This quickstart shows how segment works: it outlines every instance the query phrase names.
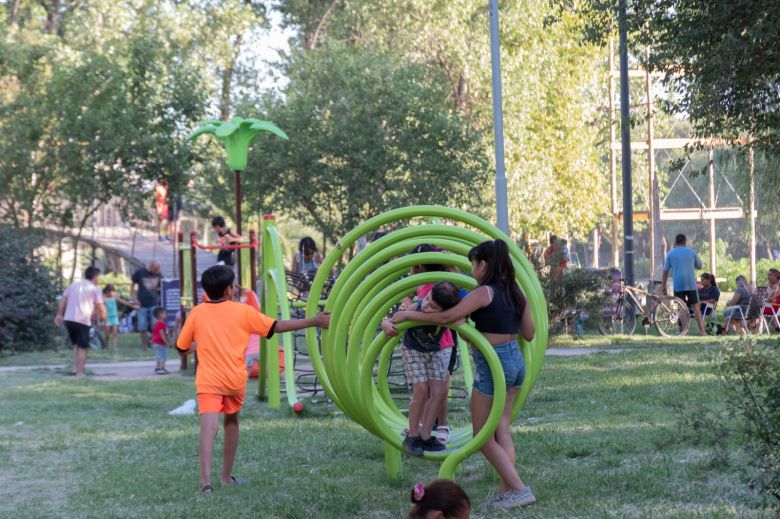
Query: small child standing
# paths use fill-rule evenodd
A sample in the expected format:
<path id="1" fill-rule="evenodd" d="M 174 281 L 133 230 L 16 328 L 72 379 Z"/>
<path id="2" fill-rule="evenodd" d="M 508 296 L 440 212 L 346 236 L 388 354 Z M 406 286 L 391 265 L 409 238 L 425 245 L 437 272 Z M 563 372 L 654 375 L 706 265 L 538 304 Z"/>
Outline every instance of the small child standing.
<path id="1" fill-rule="evenodd" d="M 411 455 L 422 455 L 424 451 L 440 451 L 446 449 L 446 444 L 431 435 L 434 423 L 449 392 L 448 369 L 454 343 L 449 329 L 443 326 L 431 325 L 411 328 L 405 331 L 402 340 L 402 358 L 407 379 L 412 385 L 412 396 L 409 408 L 409 432 L 403 443 L 404 449 Z M 414 307 L 417 311 L 428 312 L 438 312 L 454 307 L 461 300 L 460 289 L 450 281 L 443 281 L 436 284 L 431 288 L 424 286 L 419 288 L 427 293 Z M 388 335 L 394 335 L 398 333 L 390 320 L 385 319 L 382 324 L 383 331 Z M 445 335 L 449 335 L 449 339 L 445 341 Z"/>
<path id="2" fill-rule="evenodd" d="M 230 267 L 223 265 L 216 265 L 205 270 L 201 278 L 201 284 L 210 301 L 195 306 L 189 313 L 177 340 L 177 348 L 180 354 L 185 355 L 198 349 L 198 368 L 195 379 L 200 420 L 199 456 L 200 460 L 200 483 L 203 494 L 214 491 L 211 481 L 211 468 L 215 438 L 218 430 L 218 416 L 223 413 L 224 441 L 224 452 L 221 479 L 222 485 L 242 484 L 246 482 L 233 476 L 232 470 L 239 439 L 239 414 L 246 393 L 247 375 L 245 356 L 249 336 L 254 333 L 270 339 L 273 334 L 313 327 L 328 328 L 330 315 L 322 312 L 311 318 L 278 321 L 257 311 L 249 305 L 233 301 L 235 275 Z"/>
<path id="3" fill-rule="evenodd" d="M 103 297 L 106 308 L 107 316 L 105 328 L 106 342 L 109 348 L 116 349 L 118 344 L 118 334 L 119 318 L 115 285 L 111 284 L 107 284 L 103 290 Z"/>
<path id="4" fill-rule="evenodd" d="M 163 307 L 159 307 L 154 310 L 155 321 L 152 330 L 152 337 L 151 342 L 156 355 L 156 362 L 155 373 L 163 375 L 169 374 L 169 371 L 164 367 L 167 359 L 167 352 L 169 340 L 165 318 L 166 311 Z"/>

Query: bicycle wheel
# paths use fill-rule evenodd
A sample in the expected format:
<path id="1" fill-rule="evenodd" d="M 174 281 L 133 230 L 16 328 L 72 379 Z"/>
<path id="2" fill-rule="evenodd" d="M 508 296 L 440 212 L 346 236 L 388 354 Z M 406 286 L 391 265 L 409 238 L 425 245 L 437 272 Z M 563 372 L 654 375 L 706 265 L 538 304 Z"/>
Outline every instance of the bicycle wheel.
<path id="1" fill-rule="evenodd" d="M 665 337 L 678 336 L 683 336 L 687 335 L 690 323 L 690 317 L 687 305 L 684 301 L 676 297 L 668 296 L 663 296 L 658 299 L 653 310 L 652 316 L 654 325 L 659 334 Z"/>
<path id="2" fill-rule="evenodd" d="M 636 322 L 636 317 L 632 307 L 626 300 L 619 300 L 615 305 L 607 311 L 603 317 L 603 321 L 598 327 L 599 332 L 604 335 L 610 335 L 619 334 L 630 335 L 634 333 Z"/>

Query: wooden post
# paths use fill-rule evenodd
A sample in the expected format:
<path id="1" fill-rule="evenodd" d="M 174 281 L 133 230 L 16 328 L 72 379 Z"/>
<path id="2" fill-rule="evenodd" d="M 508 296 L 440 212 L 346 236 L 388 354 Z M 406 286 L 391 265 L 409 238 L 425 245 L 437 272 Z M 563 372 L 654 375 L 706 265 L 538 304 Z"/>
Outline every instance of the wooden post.
<path id="1" fill-rule="evenodd" d="M 597 226 L 593 229 L 592 234 L 593 250 L 591 260 L 591 267 L 595 268 L 599 268 L 599 261 L 600 239 L 600 234 L 599 227 Z"/>
<path id="2" fill-rule="evenodd" d="M 237 234 L 242 235 L 242 230 L 241 191 L 240 183 L 241 179 L 241 171 L 237 169 L 234 173 L 235 187 L 236 222 L 236 230 Z M 242 285 L 242 280 L 243 276 L 242 267 L 241 249 L 235 249 L 234 253 L 236 260 L 236 268 L 239 285 Z"/>
<path id="3" fill-rule="evenodd" d="M 709 223 L 709 264 L 710 272 L 714 277 L 717 273 L 716 254 L 716 230 L 715 225 L 716 221 L 713 214 L 711 213 Z M 712 211 L 715 207 L 714 167 L 714 151 L 711 147 L 709 151 L 708 172 L 709 207 Z"/>
<path id="4" fill-rule="evenodd" d="M 659 188 L 655 168 L 655 156 L 653 116 L 653 103 L 652 82 L 649 69 L 645 68 L 647 119 L 648 169 L 649 190 L 648 203 L 648 225 L 650 250 L 650 279 L 660 281 L 663 258 L 661 254 L 662 247 L 661 240 Z M 646 54 L 649 63 L 649 49 Z"/>
<path id="5" fill-rule="evenodd" d="M 754 149 L 752 143 L 749 148 L 749 181 L 750 185 L 749 198 L 749 259 L 750 281 L 752 286 L 755 287 L 757 282 L 756 265 L 756 223 L 755 184 L 755 170 Z"/>
<path id="6" fill-rule="evenodd" d="M 196 241 L 196 234 L 194 230 L 190 234 L 190 251 L 191 259 L 190 263 L 191 269 L 191 274 L 192 306 L 193 308 L 199 304 L 197 284 L 197 249 L 195 245 Z M 194 371 L 197 372 L 197 352 L 195 352 L 193 357 L 194 359 Z"/>
<path id="7" fill-rule="evenodd" d="M 184 266 L 183 261 L 184 251 L 182 247 L 178 246 L 176 251 L 178 256 L 179 299 L 180 301 L 180 313 L 182 320 L 185 314 L 185 308 L 181 303 L 184 292 Z M 180 355 L 180 371 L 186 371 L 188 367 L 188 355 Z M 177 243 L 179 244 L 183 243 L 183 234 L 180 230 L 177 234 Z"/>
<path id="8" fill-rule="evenodd" d="M 615 112 L 614 95 L 614 79 L 613 75 L 614 65 L 614 51 L 612 38 L 609 42 L 609 76 L 608 87 L 609 109 L 609 119 L 610 125 L 609 129 L 610 141 L 609 151 L 610 161 L 610 181 L 611 203 L 611 215 L 612 223 L 611 230 L 612 266 L 619 269 L 619 245 L 618 230 L 619 220 L 617 206 L 616 155 L 612 145 L 615 141 L 615 123 L 614 116 Z"/>

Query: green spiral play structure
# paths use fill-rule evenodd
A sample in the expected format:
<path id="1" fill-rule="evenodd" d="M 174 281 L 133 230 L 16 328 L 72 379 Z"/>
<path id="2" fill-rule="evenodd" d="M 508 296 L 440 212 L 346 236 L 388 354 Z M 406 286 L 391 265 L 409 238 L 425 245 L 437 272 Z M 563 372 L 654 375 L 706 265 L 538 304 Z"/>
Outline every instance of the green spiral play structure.
<path id="1" fill-rule="evenodd" d="M 407 276 L 411 266 L 417 264 L 444 264 L 458 267 L 463 272 L 471 271 L 467 255 L 470 248 L 485 240 L 503 238 L 508 245 L 516 271 L 517 280 L 528 298 L 536 331 L 533 341 L 520 341 L 527 368 L 526 379 L 513 410 L 513 419 L 521 409 L 539 374 L 547 343 L 548 327 L 546 307 L 541 287 L 533 269 L 518 247 L 502 232 L 485 220 L 460 210 L 436 206 L 415 206 L 390 211 L 370 219 L 346 234 L 326 256 L 311 287 L 305 315 L 314 316 L 318 310 L 320 295 L 329 272 L 360 237 L 391 223 L 402 222 L 409 225 L 375 240 L 350 261 L 339 276 L 325 303 L 325 310 L 331 312 L 330 328 L 322 333 L 319 340 L 315 329 L 307 329 L 307 347 L 312 364 L 322 386 L 334 403 L 353 420 L 384 441 L 387 474 L 393 478 L 401 472 L 402 432 L 408 421 L 392 400 L 387 383 L 387 368 L 400 336 L 391 339 L 377 332 L 380 322 L 394 304 L 421 284 L 449 280 L 468 290 L 476 286 L 475 279 L 463 274 L 450 272 L 431 272 Z M 468 323 L 457 328 L 460 335 L 485 355 L 494 378 L 495 396 L 487 422 L 478 435 L 472 438 L 470 428 L 453 431 L 447 451 L 425 453 L 425 459 L 441 461 L 440 476 L 452 479 L 459 464 L 483 445 L 498 426 L 505 401 L 505 388 L 501 365 L 491 345 Z M 432 243 L 448 251 L 407 255 L 410 250 L 421 243 Z M 470 358 L 466 354 L 462 358 L 467 385 L 472 384 Z M 439 219 L 449 223 L 422 223 L 415 226 L 415 221 L 435 221 Z M 403 323 L 398 329 L 402 330 L 420 323 Z"/>

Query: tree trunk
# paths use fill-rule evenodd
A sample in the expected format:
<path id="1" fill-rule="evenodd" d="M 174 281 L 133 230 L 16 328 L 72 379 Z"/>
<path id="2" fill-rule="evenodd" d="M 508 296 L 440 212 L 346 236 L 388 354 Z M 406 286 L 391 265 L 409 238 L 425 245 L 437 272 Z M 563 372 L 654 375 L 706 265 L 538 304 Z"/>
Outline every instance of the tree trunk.
<path id="1" fill-rule="evenodd" d="M 315 30 L 306 40 L 305 48 L 310 51 L 316 49 L 317 41 L 322 30 L 324 29 L 326 21 L 335 7 L 339 0 L 333 0 L 322 16 Z"/>
<path id="2" fill-rule="evenodd" d="M 20 4 L 20 0 L 13 0 L 9 11 L 8 20 L 8 25 L 10 26 L 15 24 L 18 16 Z"/>
<path id="3" fill-rule="evenodd" d="M 230 116 L 231 89 L 234 72 L 235 64 L 239 54 L 242 40 L 242 35 L 237 33 L 234 48 L 234 52 L 222 75 L 222 84 L 220 100 L 220 116 L 222 120 L 227 120 Z"/>
<path id="4" fill-rule="evenodd" d="M 46 12 L 46 23 L 44 27 L 44 32 L 47 34 L 54 34 L 58 29 L 60 21 L 60 14 L 61 0 L 52 0 L 51 3 L 40 2 Z"/>

